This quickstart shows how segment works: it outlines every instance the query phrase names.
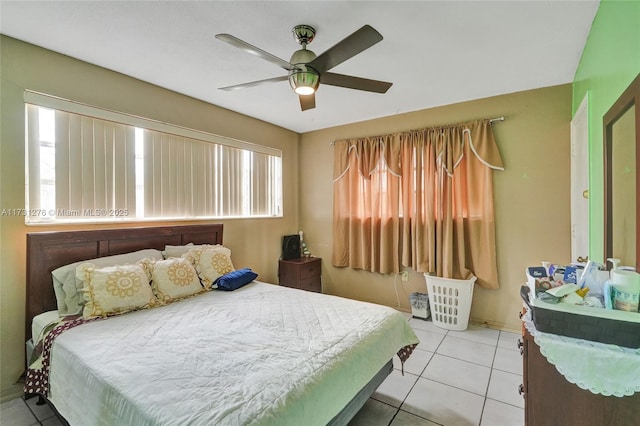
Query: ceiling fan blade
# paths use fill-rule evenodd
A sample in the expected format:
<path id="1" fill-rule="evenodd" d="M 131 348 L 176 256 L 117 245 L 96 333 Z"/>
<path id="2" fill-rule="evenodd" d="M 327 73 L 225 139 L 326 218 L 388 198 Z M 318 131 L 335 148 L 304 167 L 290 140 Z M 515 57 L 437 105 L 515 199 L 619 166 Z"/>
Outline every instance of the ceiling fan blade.
<path id="1" fill-rule="evenodd" d="M 219 88 L 219 90 L 231 91 L 241 89 L 252 87 L 268 83 L 273 83 L 283 81 L 287 81 L 289 76 L 282 76 L 266 79 L 235 85 L 223 87 Z"/>
<path id="2" fill-rule="evenodd" d="M 386 93 L 393 83 L 356 77 L 347 75 L 332 73 L 328 72 L 321 75 L 321 84 L 366 91 L 380 93 Z"/>
<path id="3" fill-rule="evenodd" d="M 278 66 L 287 70 L 297 69 L 292 64 L 267 52 L 252 45 L 229 34 L 216 34 L 216 38 L 229 44 L 268 61 Z"/>
<path id="4" fill-rule="evenodd" d="M 310 62 L 307 65 L 318 71 L 321 74 L 363 51 L 374 45 L 383 39 L 382 35 L 369 25 L 365 25 L 333 46 Z"/>
<path id="5" fill-rule="evenodd" d="M 312 95 L 299 95 L 300 104 L 302 112 L 303 111 L 315 108 L 315 94 L 310 94 Z"/>

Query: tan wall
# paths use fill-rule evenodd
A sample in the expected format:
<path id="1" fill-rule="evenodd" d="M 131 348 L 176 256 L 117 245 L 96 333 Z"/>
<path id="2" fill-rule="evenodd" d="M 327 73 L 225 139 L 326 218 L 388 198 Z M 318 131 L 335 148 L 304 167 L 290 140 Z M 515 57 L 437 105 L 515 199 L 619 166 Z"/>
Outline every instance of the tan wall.
<path id="1" fill-rule="evenodd" d="M 483 322 L 494 327 L 517 330 L 521 326 L 517 314 L 520 310 L 519 287 L 524 281 L 525 266 L 537 265 L 541 261 L 568 262 L 570 255 L 570 148 L 571 84 L 483 99 L 414 112 L 303 134 L 300 155 L 300 211 L 301 225 L 312 253 L 323 258 L 323 280 L 325 292 L 342 296 L 398 307 L 395 286 L 396 282 L 400 310 L 411 311 L 407 296 L 413 292 L 427 292 L 422 274 L 411 272 L 407 283 L 392 275 L 384 275 L 331 266 L 332 238 L 332 182 L 333 150 L 330 144 L 335 139 L 380 134 L 505 115 L 506 120 L 492 125 L 505 166 L 505 172 L 494 172 L 497 248 L 500 290 L 484 290 L 476 286 L 471 313 L 472 321 Z"/>
<path id="2" fill-rule="evenodd" d="M 280 236 L 298 232 L 298 156 L 299 134 L 154 86 L 150 84 L 6 37 L 1 35 L 1 82 L 0 209 L 24 208 L 24 139 L 24 112 L 23 91 L 29 89 L 105 108 L 171 123 L 216 134 L 282 149 L 283 153 L 284 203 L 284 218 L 276 219 L 214 221 L 225 224 L 224 241 L 231 248 L 235 266 L 251 266 L 264 281 L 277 282 L 277 261 L 280 254 Z M 0 398 L 7 399 L 21 391 L 14 384 L 24 370 L 25 243 L 25 233 L 38 231 L 87 228 L 91 226 L 26 227 L 23 217 L 0 216 L 0 293 L 1 297 L 0 326 Z M 216 90 L 210 86 L 201 90 Z"/>
<path id="3" fill-rule="evenodd" d="M 24 115 L 23 90 L 30 89 L 93 105 L 283 149 L 284 219 L 216 221 L 225 224 L 225 242 L 232 250 L 236 266 L 252 266 L 264 281 L 277 282 L 277 261 L 281 236 L 303 230 L 312 253 L 323 258 L 324 292 L 389 305 L 409 312 L 408 296 L 411 292 L 427 290 L 422 276 L 412 272 L 408 283 L 397 280 L 398 306 L 393 276 L 330 267 L 332 236 L 332 141 L 344 137 L 371 135 L 504 115 L 507 121 L 493 125 L 506 170 L 495 174 L 498 264 L 501 289 L 492 291 L 476 288 L 471 319 L 502 328 L 517 329 L 520 305 L 517 290 L 523 281 L 524 267 L 545 260 L 568 262 L 570 253 L 569 172 L 569 128 L 572 88 L 568 85 L 518 93 L 394 116 L 300 135 L 283 129 L 125 76 L 2 36 L 0 40 L 1 76 L 0 209 L 22 208 L 24 204 Z M 14 396 L 19 389 L 13 385 L 23 370 L 25 283 L 25 233 L 54 229 L 44 227 L 25 227 L 23 218 L 2 216 L 0 220 L 0 380 L 1 400 Z M 55 229 L 80 229 L 67 226 Z"/>

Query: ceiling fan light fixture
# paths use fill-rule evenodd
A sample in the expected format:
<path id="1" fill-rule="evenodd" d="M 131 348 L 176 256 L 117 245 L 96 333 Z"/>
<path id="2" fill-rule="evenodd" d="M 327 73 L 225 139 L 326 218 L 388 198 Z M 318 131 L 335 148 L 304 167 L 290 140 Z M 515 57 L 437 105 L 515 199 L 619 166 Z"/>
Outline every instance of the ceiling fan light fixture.
<path id="1" fill-rule="evenodd" d="M 306 47 L 312 42 L 316 34 L 315 29 L 308 25 L 297 25 L 292 29 L 295 40 L 301 45 L 301 49 L 294 52 L 288 62 L 274 55 L 229 34 L 216 34 L 216 38 L 233 46 L 255 55 L 288 71 L 287 75 L 219 88 L 227 91 L 287 80 L 299 98 L 301 111 L 315 108 L 315 95 L 321 79 L 323 84 L 333 86 L 378 93 L 386 93 L 393 83 L 346 75 L 327 72 L 345 61 L 371 47 L 383 39 L 382 35 L 369 25 L 365 25 L 331 47 L 318 56 Z"/>
<path id="2" fill-rule="evenodd" d="M 319 83 L 319 77 L 318 73 L 310 69 L 305 70 L 293 71 L 289 76 L 289 81 L 291 86 L 297 94 L 302 95 L 309 95 L 313 94 L 317 90 Z"/>

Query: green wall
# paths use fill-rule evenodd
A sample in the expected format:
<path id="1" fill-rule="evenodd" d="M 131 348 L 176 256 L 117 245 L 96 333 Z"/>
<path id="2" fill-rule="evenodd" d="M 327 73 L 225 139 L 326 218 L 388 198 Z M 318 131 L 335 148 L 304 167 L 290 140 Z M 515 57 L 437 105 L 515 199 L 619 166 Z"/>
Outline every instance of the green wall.
<path id="1" fill-rule="evenodd" d="M 589 257 L 597 261 L 604 261 L 604 227 L 603 139 L 603 116 L 640 71 L 640 0 L 602 0 L 593 22 L 573 83 L 572 115 L 576 111 L 586 94 L 589 93 L 589 147 L 590 181 L 589 188 L 590 242 Z"/>

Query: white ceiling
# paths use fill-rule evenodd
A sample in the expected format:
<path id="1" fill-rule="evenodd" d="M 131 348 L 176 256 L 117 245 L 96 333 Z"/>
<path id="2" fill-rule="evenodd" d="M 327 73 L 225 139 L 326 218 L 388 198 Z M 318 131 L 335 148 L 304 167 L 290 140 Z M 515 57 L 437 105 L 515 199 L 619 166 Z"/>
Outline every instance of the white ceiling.
<path id="1" fill-rule="evenodd" d="M 0 5 L 0 33 L 38 45 L 301 133 L 348 123 L 508 93 L 572 82 L 599 1 L 366 1 L 163 1 L 74 2 L 54 1 L 2 1 Z M 285 70 L 213 38 L 218 33 L 228 33 L 288 61 L 292 53 L 299 48 L 291 33 L 292 26 L 306 23 L 316 28 L 316 38 L 308 47 L 318 55 L 365 24 L 371 25 L 384 36 L 384 40 L 334 68 L 333 72 L 393 82 L 386 95 L 321 85 L 316 95 L 316 109 L 301 112 L 297 97 L 285 81 L 226 93 L 216 88 L 284 75 Z"/>

